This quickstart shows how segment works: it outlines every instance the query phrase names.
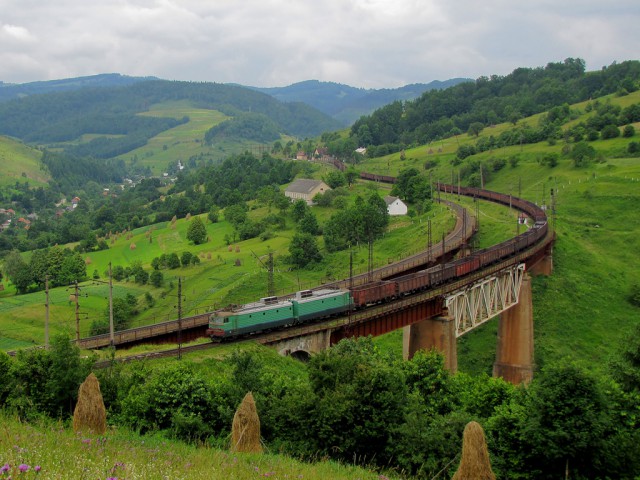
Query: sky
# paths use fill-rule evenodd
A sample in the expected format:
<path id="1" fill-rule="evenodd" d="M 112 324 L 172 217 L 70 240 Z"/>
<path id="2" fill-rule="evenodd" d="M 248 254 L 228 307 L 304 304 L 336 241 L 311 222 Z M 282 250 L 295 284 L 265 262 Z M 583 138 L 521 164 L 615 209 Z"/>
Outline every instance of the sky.
<path id="1" fill-rule="evenodd" d="M 353 0 L 0 0 L 0 82 L 19 83 L 109 73 L 137 76 L 153 76 L 170 80 L 203 81 L 265 87 L 285 86 L 305 80 L 329 81 L 365 88 L 388 88 L 460 77 L 476 79 L 481 76 L 506 75 L 520 67 L 539 67 L 571 57 L 584 59 L 588 71 L 626 60 L 640 59 L 640 1 L 634 0 Z"/>

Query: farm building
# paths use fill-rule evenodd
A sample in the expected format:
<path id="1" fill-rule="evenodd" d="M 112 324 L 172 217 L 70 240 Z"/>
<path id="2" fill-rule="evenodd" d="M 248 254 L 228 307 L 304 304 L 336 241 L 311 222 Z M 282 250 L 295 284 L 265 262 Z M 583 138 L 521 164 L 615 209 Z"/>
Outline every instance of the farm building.
<path id="1" fill-rule="evenodd" d="M 289 185 L 285 191 L 285 196 L 289 197 L 293 201 L 299 199 L 305 200 L 310 205 L 315 195 L 322 192 L 322 194 L 331 189 L 327 184 L 320 180 L 306 179 L 297 179 Z"/>
<path id="2" fill-rule="evenodd" d="M 407 205 L 403 201 L 396 197 L 390 196 L 385 196 L 384 198 L 387 208 L 389 215 L 394 216 L 406 215 L 408 210 Z"/>

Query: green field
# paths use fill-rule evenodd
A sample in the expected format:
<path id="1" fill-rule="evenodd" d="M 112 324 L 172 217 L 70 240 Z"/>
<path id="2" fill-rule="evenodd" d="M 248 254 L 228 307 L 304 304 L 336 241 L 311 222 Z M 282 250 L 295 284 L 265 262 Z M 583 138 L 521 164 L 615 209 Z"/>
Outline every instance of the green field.
<path id="1" fill-rule="evenodd" d="M 32 187 L 44 186 L 50 178 L 48 174 L 40 168 L 40 160 L 42 153 L 16 140 L 6 137 L 0 136 L 0 163 L 2 166 L 2 175 L 0 175 L 0 187 L 14 185 L 16 182 L 21 183 L 28 182 Z"/>
<path id="2" fill-rule="evenodd" d="M 190 119 L 187 123 L 165 131 L 150 139 L 146 145 L 120 156 L 124 160 L 130 165 L 150 168 L 154 176 L 166 172 L 169 165 L 176 166 L 179 161 L 185 166 L 191 157 L 199 161 L 209 161 L 218 162 L 231 155 L 247 151 L 257 153 L 259 148 L 266 148 L 267 146 L 260 147 L 254 142 L 242 141 L 238 139 L 231 139 L 208 145 L 203 142 L 206 131 L 230 117 L 218 111 L 193 107 L 189 101 L 183 100 L 152 105 L 149 110 L 139 115 L 162 117 L 167 117 L 179 119 L 186 116 Z"/>
<path id="3" fill-rule="evenodd" d="M 271 251 L 275 260 L 274 277 L 277 295 L 284 294 L 349 277 L 349 251 L 325 254 L 321 238 L 318 244 L 326 258 L 312 269 L 294 270 L 286 261 L 289 243 L 295 232 L 295 223 L 289 217 L 286 230 L 276 230 L 274 237 L 266 241 L 256 238 L 226 245 L 225 235 L 233 236 L 233 229 L 225 220 L 211 225 L 204 216 L 209 242 L 196 246 L 186 240 L 186 233 L 189 222 L 186 218 L 178 219 L 173 226 L 168 222 L 127 232 L 120 232 L 107 239 L 110 249 L 85 255 L 88 276 L 92 277 L 95 270 L 100 277 L 98 282 L 90 280 L 81 284 L 79 324 L 81 336 L 87 336 L 93 320 L 106 317 L 108 301 L 107 272 L 109 263 L 125 267 L 135 260 L 139 260 L 147 271 L 151 271 L 151 261 L 162 254 L 189 251 L 199 256 L 202 263 L 198 265 L 164 271 L 164 287 L 141 286 L 131 282 L 114 282 L 114 297 L 123 297 L 130 292 L 137 297 L 140 313 L 133 321 L 134 326 L 156 323 L 177 318 L 177 283 L 180 276 L 183 290 L 183 316 L 214 310 L 230 303 L 246 303 L 267 295 L 268 276 L 264 266 Z M 418 252 L 427 245 L 427 219 L 431 219 L 434 242 L 453 227 L 456 217 L 446 208 L 435 205 L 431 212 L 412 218 L 406 217 L 392 218 L 388 233 L 374 245 L 374 266 L 381 266 Z M 45 292 L 15 296 L 13 287 L 5 281 L 5 290 L 0 293 L 0 349 L 8 350 L 24 344 L 42 343 L 45 313 Z M 60 287 L 50 291 L 50 313 L 51 335 L 62 330 L 75 337 L 76 327 L 76 303 L 69 300 L 72 289 Z M 368 246 L 360 245 L 354 249 L 354 274 L 366 272 L 368 267 Z M 376 186 L 360 181 L 350 192 L 351 197 L 368 194 Z M 320 224 L 333 213 L 334 209 L 313 207 Z M 256 205 L 249 213 L 250 218 L 259 219 L 268 214 L 267 208 Z M 146 292 L 154 298 L 155 303 L 151 307 L 144 298 Z M 383 189 L 381 195 L 389 193 Z"/>
<path id="4" fill-rule="evenodd" d="M 551 206 L 550 190 L 557 192 L 555 221 L 558 237 L 554 253 L 554 274 L 549 278 L 535 277 L 533 283 L 534 294 L 535 354 L 537 366 L 566 357 L 584 360 L 595 366 L 604 366 L 631 328 L 640 321 L 640 312 L 625 300 L 633 283 L 640 283 L 637 256 L 640 234 L 640 159 L 623 158 L 629 141 L 638 141 L 638 134 L 632 138 L 619 138 L 589 142 L 605 160 L 577 169 L 571 160 L 562 154 L 563 141 L 551 146 L 547 142 L 499 149 L 474 155 L 469 160 L 518 157 L 517 167 L 506 166 L 494 175 L 484 188 L 508 193 Z M 459 145 L 475 143 L 477 138 L 465 134 L 428 145 L 405 150 L 405 160 L 401 160 L 399 153 L 368 160 L 360 166 L 361 170 L 396 176 L 401 170 L 412 167 L 424 172 L 425 161 L 435 164 L 431 171 L 432 180 L 456 184 L 458 169 L 451 164 Z M 498 320 L 494 319 L 458 340 L 458 358 L 460 371 L 491 373 L 494 360 Z M 483 210 L 480 214 L 481 229 L 475 245 L 482 247 L 501 241 L 508 232 L 515 234 L 515 222 L 509 227 L 508 214 L 493 214 Z M 402 332 L 393 332 L 379 339 L 379 343 L 400 356 Z M 623 97 L 613 96 L 601 98 L 600 102 L 610 101 L 623 107 L 640 102 L 640 91 Z M 556 167 L 541 166 L 538 161 L 547 153 L 558 153 L 560 160 Z M 484 129 L 480 136 L 497 135 L 513 125 L 502 124 Z M 584 121 L 594 113 L 584 113 L 563 127 L 567 128 L 580 121 Z M 535 127 L 541 114 L 519 121 Z M 584 112 L 587 102 L 571 106 L 573 110 Z M 469 200 L 463 198 L 461 203 L 470 206 Z M 640 133 L 640 123 L 633 126 Z M 552 226 L 555 219 L 549 212 Z"/>
<path id="5" fill-rule="evenodd" d="M 319 479 L 381 479 L 381 474 L 363 468 L 345 465 L 330 461 L 308 464 L 273 452 L 258 454 L 234 454 L 224 450 L 187 444 L 152 435 L 141 436 L 126 430 L 117 428 L 110 429 L 105 436 L 99 438 L 91 435 L 76 435 L 73 430 L 54 421 L 44 421 L 27 424 L 22 420 L 0 413 L 3 435 L 0 441 L 0 457 L 10 470 L 6 473 L 7 478 L 40 478 L 44 479 L 75 478 L 112 478 L 145 479 L 177 478 L 186 480 L 217 479 L 252 479 L 258 477 Z M 19 470 L 19 464 L 29 468 L 24 472 Z"/>
<path id="6" fill-rule="evenodd" d="M 625 299 L 632 284 L 640 282 L 635 255 L 639 239 L 640 160 L 617 158 L 636 137 L 589 142 L 605 160 L 580 169 L 573 166 L 571 159 L 561 155 L 557 167 L 540 166 L 539 159 L 548 152 L 561 153 L 563 142 L 517 146 L 477 154 L 469 160 L 518 157 L 518 166 L 505 165 L 484 187 L 549 205 L 551 188 L 556 192 L 557 216 L 549 221 L 557 227 L 558 239 L 554 254 L 555 272 L 551 277 L 533 279 L 536 329 L 536 361 L 539 365 L 568 355 L 602 365 L 640 315 Z M 157 289 L 125 282 L 115 284 L 116 296 L 131 292 L 139 298 L 140 315 L 135 319 L 136 326 L 175 318 L 177 278 L 183 278 L 184 310 L 186 315 L 210 310 L 229 303 L 244 303 L 267 294 L 267 275 L 262 263 L 272 251 L 276 260 L 275 281 L 279 295 L 348 276 L 349 253 L 342 252 L 325 257 L 324 261 L 311 270 L 293 271 L 285 261 L 294 225 L 290 218 L 286 228 L 264 243 L 258 239 L 226 245 L 223 236 L 233 234 L 228 223 L 206 224 L 210 241 L 197 247 L 186 242 L 187 219 L 179 219 L 174 227 L 164 224 L 119 234 L 107 251 L 89 254 L 88 274 L 96 270 L 103 282 L 108 263 L 125 266 L 137 258 L 148 270 L 151 260 L 163 253 L 190 251 L 199 255 L 201 265 L 165 271 L 165 287 Z M 6 291 L 0 293 L 0 349 L 11 349 L 43 341 L 44 292 L 16 297 L 5 280 Z M 466 134 L 405 151 L 405 161 L 398 154 L 367 160 L 357 166 L 360 170 L 394 175 L 411 166 L 423 171 L 426 160 L 436 165 L 432 170 L 432 180 L 457 183 L 457 168 L 450 165 L 458 145 L 477 141 Z M 386 236 L 374 246 L 375 262 L 380 265 L 423 249 L 427 243 L 425 216 L 394 218 Z M 458 340 L 460 370 L 490 373 L 495 354 L 496 319 Z M 515 211 L 482 202 L 480 206 L 480 230 L 474 242 L 476 249 L 494 244 L 516 234 Z M 92 319 L 106 315 L 107 293 L 105 285 L 87 281 L 82 290 L 89 296 L 81 298 L 81 331 L 85 336 Z M 75 307 L 66 288 L 52 293 L 51 314 L 52 329 L 75 333 Z M 432 238 L 435 243 L 453 222 L 450 212 L 437 207 L 429 215 L 434 215 Z M 355 273 L 367 270 L 367 247 L 362 245 L 354 251 Z M 394 332 L 379 341 L 397 353 L 401 351 L 401 333 Z M 611 101 L 623 106 L 640 101 L 640 91 L 625 97 L 610 97 Z M 512 125 L 504 124 L 485 129 L 480 136 L 496 135 Z M 331 209 L 313 208 L 321 225 L 332 213 Z M 155 109 L 156 114 L 179 114 L 175 104 Z M 267 213 L 265 208 L 255 205 L 249 216 L 260 218 Z M 360 181 L 351 194 L 367 194 L 369 187 Z M 474 212 L 472 200 L 449 195 Z M 185 133 L 185 143 L 175 145 L 176 153 L 189 144 L 192 133 Z M 150 307 L 143 300 L 146 291 L 154 297 L 156 303 Z M 197 115 L 184 104 L 181 114 L 188 114 L 194 123 Z M 203 112 L 199 132 L 213 119 Z M 319 178 L 332 167 L 321 166 L 313 176 Z M 376 184 L 382 196 L 389 192 L 389 186 Z M 520 121 L 535 126 L 538 116 Z M 158 156 L 164 144 L 157 139 Z M 586 103 L 571 108 L 584 110 Z M 583 120 L 590 114 L 584 114 L 576 121 Z"/>

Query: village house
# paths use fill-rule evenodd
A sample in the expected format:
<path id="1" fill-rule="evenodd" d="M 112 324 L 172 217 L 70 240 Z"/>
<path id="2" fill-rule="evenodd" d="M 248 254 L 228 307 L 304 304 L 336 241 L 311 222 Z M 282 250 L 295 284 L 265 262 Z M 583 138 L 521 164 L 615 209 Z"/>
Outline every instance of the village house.
<path id="1" fill-rule="evenodd" d="M 311 206 L 314 196 L 320 193 L 324 194 L 327 191 L 332 189 L 327 184 L 320 180 L 306 179 L 297 179 L 289 185 L 285 191 L 285 196 L 289 197 L 292 201 L 300 199 L 305 200 Z"/>
<path id="2" fill-rule="evenodd" d="M 407 205 L 403 201 L 397 197 L 389 196 L 385 196 L 384 200 L 387 206 L 387 210 L 390 216 L 397 216 L 406 215 L 408 211 Z"/>
<path id="3" fill-rule="evenodd" d="M 296 155 L 296 160 L 308 160 L 308 158 L 305 152 L 303 151 L 298 151 Z"/>

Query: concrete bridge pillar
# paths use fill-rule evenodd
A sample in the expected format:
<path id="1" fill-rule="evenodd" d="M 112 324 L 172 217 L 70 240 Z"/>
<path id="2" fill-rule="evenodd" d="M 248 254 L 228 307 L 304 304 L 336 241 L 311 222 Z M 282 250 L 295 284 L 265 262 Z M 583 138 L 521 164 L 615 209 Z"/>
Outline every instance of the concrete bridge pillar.
<path id="1" fill-rule="evenodd" d="M 538 275 L 551 276 L 553 269 L 553 256 L 552 247 L 550 247 L 546 254 L 529 269 L 529 273 L 532 275 Z"/>
<path id="2" fill-rule="evenodd" d="M 530 275 L 524 274 L 518 303 L 501 314 L 499 322 L 497 343 L 496 358 L 493 369 L 493 376 L 501 377 L 512 384 L 529 383 L 533 376 L 534 356 L 533 314 L 531 284 Z"/>
<path id="3" fill-rule="evenodd" d="M 403 327 L 403 358 L 406 360 L 412 358 L 417 351 L 422 349 L 427 350 L 434 348 L 445 355 L 445 368 L 454 374 L 457 370 L 457 347 L 456 340 L 455 321 L 452 317 L 446 316 L 437 316 Z"/>

